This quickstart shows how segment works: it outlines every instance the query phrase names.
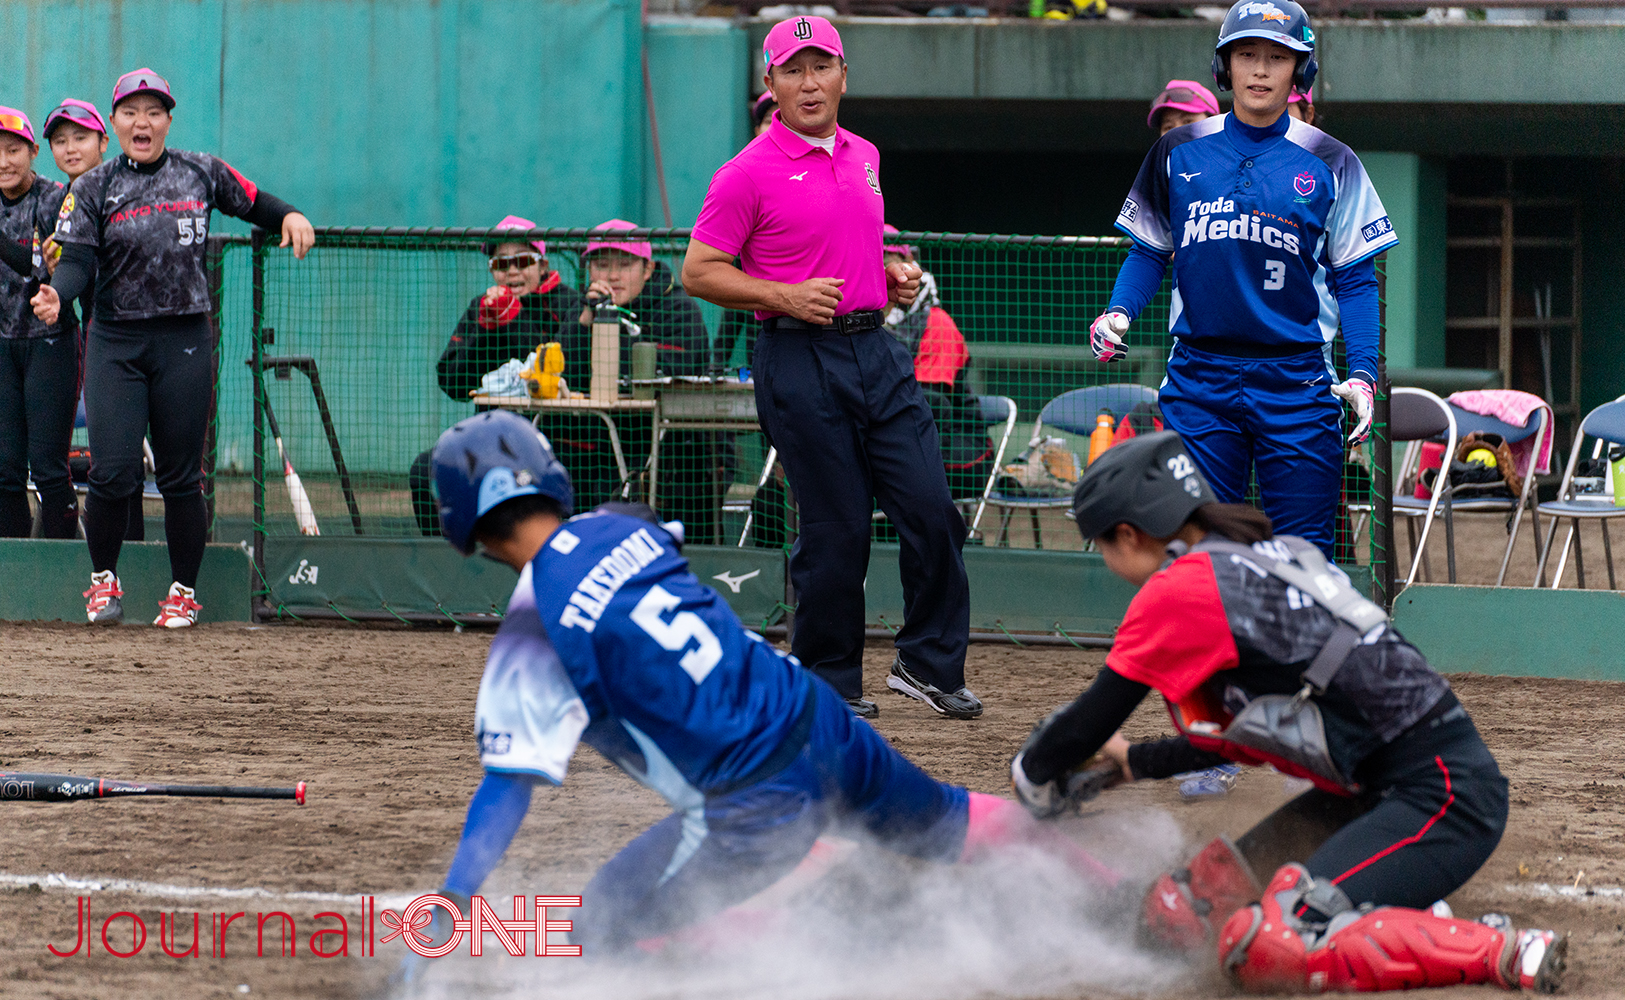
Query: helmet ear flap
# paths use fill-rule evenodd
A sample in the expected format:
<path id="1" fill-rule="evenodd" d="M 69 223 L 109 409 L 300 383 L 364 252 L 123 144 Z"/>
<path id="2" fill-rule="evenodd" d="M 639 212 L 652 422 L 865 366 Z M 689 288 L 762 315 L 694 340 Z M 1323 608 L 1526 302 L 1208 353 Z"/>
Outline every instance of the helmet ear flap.
<path id="1" fill-rule="evenodd" d="M 1309 94 L 1318 72 L 1318 63 L 1312 51 L 1306 58 L 1300 61 L 1294 74 L 1294 85 L 1299 92 L 1307 96 Z"/>
<path id="2" fill-rule="evenodd" d="M 1212 71 L 1218 91 L 1222 92 L 1232 90 L 1232 81 L 1228 66 L 1228 61 L 1225 50 L 1221 49 L 1214 52 L 1212 63 Z"/>

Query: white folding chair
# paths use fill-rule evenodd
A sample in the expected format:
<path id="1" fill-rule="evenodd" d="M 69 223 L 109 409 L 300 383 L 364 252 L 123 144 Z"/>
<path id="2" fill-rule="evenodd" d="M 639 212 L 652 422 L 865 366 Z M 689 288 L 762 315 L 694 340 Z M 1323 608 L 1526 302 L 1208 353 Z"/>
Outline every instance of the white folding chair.
<path id="1" fill-rule="evenodd" d="M 1447 401 L 1456 422 L 1458 434 L 1463 438 L 1473 433 L 1496 433 L 1510 445 L 1529 438 L 1533 438 L 1530 468 L 1524 478 L 1520 497 L 1458 497 L 1453 491 L 1449 499 L 1451 513 L 1495 513 L 1512 514 L 1506 545 L 1495 586 L 1503 585 L 1524 511 L 1530 509 L 1533 522 L 1537 564 L 1544 549 L 1541 544 L 1536 491 L 1534 487 L 1538 457 L 1546 450 L 1549 437 L 1555 432 L 1550 405 L 1545 403 L 1521 426 L 1513 425 L 1492 417 L 1465 410 Z"/>

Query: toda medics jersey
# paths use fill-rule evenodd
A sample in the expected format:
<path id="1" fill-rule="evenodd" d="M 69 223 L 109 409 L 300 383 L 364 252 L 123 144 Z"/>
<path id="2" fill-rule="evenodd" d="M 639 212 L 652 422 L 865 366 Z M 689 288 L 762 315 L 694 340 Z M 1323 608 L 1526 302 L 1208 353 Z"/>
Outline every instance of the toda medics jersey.
<path id="1" fill-rule="evenodd" d="M 1286 114 L 1266 129 L 1247 126 L 1228 113 L 1173 130 L 1162 137 L 1147 156 L 1115 225 L 1145 247 L 1173 256 L 1172 334 L 1179 338 L 1243 341 L 1273 348 L 1303 343 L 1305 350 L 1331 342 L 1340 327 L 1334 275 L 1396 244 L 1397 235 L 1359 159 L 1346 145 Z M 1348 343 L 1350 370 L 1375 371 L 1375 330 Z"/>
<path id="2" fill-rule="evenodd" d="M 591 513 L 574 518 L 558 529 L 523 573 L 492 645 L 477 699 L 476 722 L 482 763 L 489 771 L 528 774 L 560 783 L 577 742 L 584 741 L 679 809 L 692 808 L 706 795 L 746 784 L 776 757 L 804 714 L 811 679 L 793 660 L 744 630 L 724 600 L 690 573 L 671 536 L 655 524 L 618 513 Z"/>

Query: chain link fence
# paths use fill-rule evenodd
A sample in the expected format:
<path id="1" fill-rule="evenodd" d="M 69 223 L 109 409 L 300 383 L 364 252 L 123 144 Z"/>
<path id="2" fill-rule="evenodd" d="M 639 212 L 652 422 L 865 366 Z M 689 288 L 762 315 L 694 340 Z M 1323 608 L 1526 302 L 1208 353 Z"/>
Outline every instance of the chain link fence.
<path id="1" fill-rule="evenodd" d="M 651 228 L 622 232 L 356 228 L 318 230 L 318 245 L 300 262 L 258 233 L 251 243 L 224 239 L 218 247 L 220 358 L 211 485 L 218 539 L 251 538 L 263 573 L 265 539 L 313 534 L 377 539 L 433 537 L 438 530 L 426 454 L 444 428 L 491 405 L 519 411 L 545 432 L 574 478 L 580 510 L 612 498 L 654 499 L 663 515 L 684 520 L 690 543 L 777 548 L 794 542 L 794 501 L 756 424 L 748 381 L 756 321 L 686 297 L 677 278 L 689 231 Z M 1077 550 L 1083 546 L 1059 505 L 1019 503 L 1065 496 L 1102 440 L 1144 430 L 1160 417 L 1152 405 L 1134 406 L 1161 382 L 1169 348 L 1167 287 L 1129 330 L 1127 360 L 1110 366 L 1095 362 L 1087 343 L 1087 325 L 1104 307 L 1129 242 L 1119 238 L 1008 236 L 915 232 L 887 236 L 889 246 L 914 258 L 928 274 L 918 306 L 888 316 L 888 328 L 908 345 L 938 421 L 950 481 L 973 529 L 971 544 Z M 1377 435 L 1346 462 L 1338 542 L 1340 561 L 1381 567 L 1387 555 L 1389 515 L 1380 498 L 1388 464 L 1385 383 L 1379 390 Z M 1056 407 L 1035 439 L 1034 423 L 1056 396 L 1106 385 L 1141 386 L 1082 398 L 1087 414 Z M 582 295 L 606 290 L 618 308 L 598 308 Z M 891 538 L 877 513 L 876 540 Z M 1392 591 L 1377 567 L 1379 597 Z"/>

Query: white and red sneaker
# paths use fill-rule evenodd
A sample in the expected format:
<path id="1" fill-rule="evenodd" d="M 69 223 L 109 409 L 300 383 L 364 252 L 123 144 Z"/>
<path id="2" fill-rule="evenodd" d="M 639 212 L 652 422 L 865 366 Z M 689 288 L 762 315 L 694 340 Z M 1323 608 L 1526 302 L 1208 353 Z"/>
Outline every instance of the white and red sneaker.
<path id="1" fill-rule="evenodd" d="M 166 598 L 160 602 L 159 613 L 153 624 L 161 628 L 183 628 L 195 625 L 202 606 L 195 600 L 195 589 L 173 582 Z"/>
<path id="2" fill-rule="evenodd" d="M 1517 988 L 1543 994 L 1557 993 L 1566 967 L 1567 936 L 1551 930 L 1523 930 L 1505 932 L 1516 936 L 1510 956 L 1510 967 L 1505 973 L 1509 988 Z"/>
<path id="3" fill-rule="evenodd" d="M 92 624 L 119 624 L 122 619 L 122 605 L 121 600 L 123 593 L 116 575 L 112 570 L 91 574 L 91 588 L 81 594 L 87 599 L 86 612 L 88 621 Z"/>

